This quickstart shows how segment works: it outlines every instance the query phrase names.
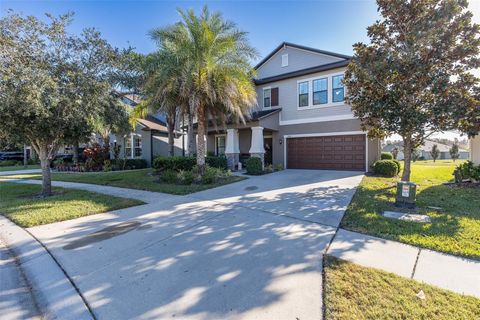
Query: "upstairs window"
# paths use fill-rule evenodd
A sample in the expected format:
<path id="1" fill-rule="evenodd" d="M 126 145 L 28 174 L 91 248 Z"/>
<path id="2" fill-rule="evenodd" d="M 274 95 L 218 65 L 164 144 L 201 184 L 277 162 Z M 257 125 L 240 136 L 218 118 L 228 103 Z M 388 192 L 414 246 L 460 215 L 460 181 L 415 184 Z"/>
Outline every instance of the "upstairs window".
<path id="1" fill-rule="evenodd" d="M 269 88 L 263 90 L 263 106 L 264 108 L 268 108 L 271 107 L 271 89 Z"/>
<path id="2" fill-rule="evenodd" d="M 298 97 L 299 107 L 307 107 L 309 104 L 309 91 L 308 86 L 309 88 L 308 81 L 304 81 L 306 82 L 302 82 L 298 83 Z"/>
<path id="3" fill-rule="evenodd" d="M 328 102 L 328 80 L 327 78 L 323 78 L 321 79 L 313 80 L 313 103 L 314 105 L 325 104 Z"/>
<path id="4" fill-rule="evenodd" d="M 343 77 L 343 75 L 339 75 L 337 76 L 333 76 L 332 79 L 332 101 L 335 102 L 340 102 L 344 100 L 344 87 L 342 83 Z"/>

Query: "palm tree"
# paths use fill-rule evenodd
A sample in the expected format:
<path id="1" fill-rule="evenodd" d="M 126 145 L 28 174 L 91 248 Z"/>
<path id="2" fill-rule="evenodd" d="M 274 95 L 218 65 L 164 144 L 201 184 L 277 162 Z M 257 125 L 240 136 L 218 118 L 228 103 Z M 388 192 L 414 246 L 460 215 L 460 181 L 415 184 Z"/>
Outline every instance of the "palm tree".
<path id="1" fill-rule="evenodd" d="M 206 148 L 205 143 L 207 120 L 211 119 L 223 123 L 230 117 L 244 121 L 243 116 L 250 107 L 256 104 L 256 94 L 252 78 L 254 74 L 250 63 L 257 55 L 256 50 L 248 44 L 247 34 L 239 30 L 233 22 L 225 21 L 219 12 L 210 13 L 205 5 L 200 16 L 196 16 L 193 10 L 184 11 L 178 10 L 182 20 L 173 26 L 153 30 L 151 34 L 163 50 L 171 50 L 175 52 L 179 78 L 178 86 L 180 95 L 188 100 L 188 110 L 196 115 L 198 127 L 197 132 L 197 164 L 202 174 L 204 170 Z"/>

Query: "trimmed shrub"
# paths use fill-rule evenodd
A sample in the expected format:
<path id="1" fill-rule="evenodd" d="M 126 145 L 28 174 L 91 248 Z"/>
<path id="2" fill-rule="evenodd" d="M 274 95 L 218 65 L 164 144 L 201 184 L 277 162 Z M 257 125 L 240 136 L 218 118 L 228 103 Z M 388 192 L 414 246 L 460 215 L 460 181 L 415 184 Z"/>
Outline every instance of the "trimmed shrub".
<path id="1" fill-rule="evenodd" d="M 402 168 L 401 169 L 401 165 L 400 161 L 399 161 L 395 159 L 393 160 L 392 161 L 396 163 L 397 167 L 398 167 L 397 174 L 399 174 Z"/>
<path id="2" fill-rule="evenodd" d="M 246 168 L 247 174 L 256 175 L 258 175 L 262 174 L 262 162 L 260 158 L 256 157 L 250 157 L 246 162 Z"/>
<path id="3" fill-rule="evenodd" d="M 172 157 L 162 156 L 157 156 L 153 162 L 153 168 L 160 172 L 168 170 L 172 170 L 178 172 L 181 170 L 189 171 L 193 169 L 196 164 L 196 157 L 188 157 L 176 156 Z"/>
<path id="4" fill-rule="evenodd" d="M 216 182 L 219 178 L 221 178 L 223 173 L 222 170 L 217 168 L 211 167 L 207 165 L 205 169 L 204 173 L 202 177 L 202 183 L 205 184 L 212 184 Z"/>
<path id="5" fill-rule="evenodd" d="M 388 177 L 393 177 L 397 175 L 398 171 L 398 167 L 396 163 L 394 161 L 390 160 L 377 160 L 372 166 L 373 171 L 376 175 L 380 175 Z"/>
<path id="6" fill-rule="evenodd" d="M 177 176 L 177 172 L 173 170 L 169 169 L 162 172 L 160 176 L 161 181 L 171 184 L 176 184 L 178 181 Z"/>
<path id="7" fill-rule="evenodd" d="M 205 160 L 207 165 L 211 167 L 222 169 L 226 170 L 228 167 L 227 158 L 224 156 L 207 156 Z"/>
<path id="8" fill-rule="evenodd" d="M 480 165 L 476 166 L 473 162 L 469 161 L 467 161 L 457 166 L 454 172 L 454 177 L 455 175 L 456 182 L 461 182 L 465 179 L 471 179 L 469 180 L 479 181 L 480 179 Z"/>
<path id="9" fill-rule="evenodd" d="M 177 175 L 178 183 L 185 185 L 189 185 L 193 183 L 195 180 L 196 175 L 194 172 L 194 170 L 180 170 Z"/>
<path id="10" fill-rule="evenodd" d="M 120 170 L 124 170 L 141 169 L 147 168 L 147 163 L 145 159 L 119 159 L 111 161 L 112 165 Z"/>
<path id="11" fill-rule="evenodd" d="M 381 160 L 393 160 L 394 158 L 392 153 L 388 152 L 382 152 L 381 155 Z"/>

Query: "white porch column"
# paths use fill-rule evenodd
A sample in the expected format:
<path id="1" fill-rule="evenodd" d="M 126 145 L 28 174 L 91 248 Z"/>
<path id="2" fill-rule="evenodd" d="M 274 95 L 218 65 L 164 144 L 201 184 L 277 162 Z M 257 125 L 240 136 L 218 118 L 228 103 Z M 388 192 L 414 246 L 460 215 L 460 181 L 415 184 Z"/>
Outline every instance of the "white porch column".
<path id="1" fill-rule="evenodd" d="M 239 152 L 238 130 L 236 129 L 227 129 L 226 143 L 225 150 L 225 154 L 227 158 L 228 166 L 230 169 L 234 170 L 239 160 L 239 156 L 240 150 Z"/>
<path id="2" fill-rule="evenodd" d="M 264 157 L 265 151 L 264 146 L 263 127 L 251 127 L 252 132 L 251 143 L 251 147 L 249 151 L 251 157 L 258 157 L 261 159 L 262 163 L 262 170 L 264 167 Z"/>
<path id="3" fill-rule="evenodd" d="M 130 155 L 133 160 L 134 156 L 134 134 L 132 133 L 130 134 L 131 148 L 131 155 Z"/>

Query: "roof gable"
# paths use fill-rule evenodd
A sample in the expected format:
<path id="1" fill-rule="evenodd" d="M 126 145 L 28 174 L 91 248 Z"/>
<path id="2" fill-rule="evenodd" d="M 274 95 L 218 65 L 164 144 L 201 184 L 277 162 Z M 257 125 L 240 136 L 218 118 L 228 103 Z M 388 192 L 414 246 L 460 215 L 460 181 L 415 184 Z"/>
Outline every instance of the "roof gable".
<path id="1" fill-rule="evenodd" d="M 331 52 L 303 46 L 286 42 L 284 42 L 274 50 L 255 66 L 257 73 L 257 79 L 267 78 L 306 69 L 313 68 L 325 65 L 349 61 L 351 57 L 346 55 Z M 288 63 L 284 66 L 284 61 Z"/>

